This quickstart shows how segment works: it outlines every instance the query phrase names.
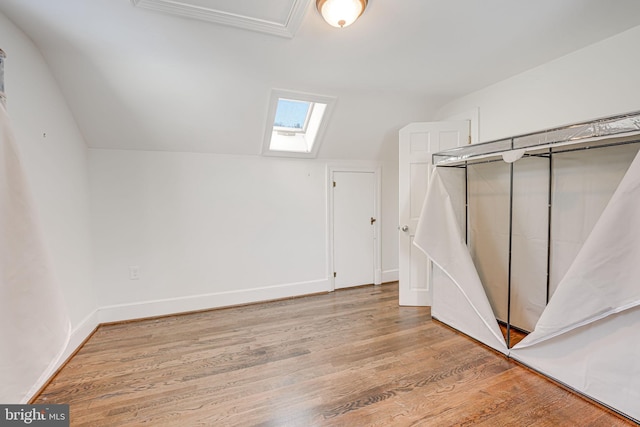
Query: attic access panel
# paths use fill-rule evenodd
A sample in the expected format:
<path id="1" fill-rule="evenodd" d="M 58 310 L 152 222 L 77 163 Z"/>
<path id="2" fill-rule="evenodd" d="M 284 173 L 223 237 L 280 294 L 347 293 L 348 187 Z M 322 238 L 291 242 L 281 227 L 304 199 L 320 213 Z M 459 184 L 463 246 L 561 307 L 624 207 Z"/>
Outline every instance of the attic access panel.
<path id="1" fill-rule="evenodd" d="M 271 0 L 267 2 L 263 0 L 251 0 L 247 1 L 229 0 L 181 0 L 180 3 L 190 4 L 196 7 L 204 9 L 223 11 L 229 14 L 264 20 L 264 21 L 278 23 L 282 25 L 286 24 L 292 8 L 296 2 L 295 0 Z"/>
<path id="2" fill-rule="evenodd" d="M 176 15 L 274 35 L 289 38 L 293 38 L 301 23 L 310 0 L 251 0 L 240 1 L 236 0 L 131 0 L 132 4 L 139 7 Z"/>

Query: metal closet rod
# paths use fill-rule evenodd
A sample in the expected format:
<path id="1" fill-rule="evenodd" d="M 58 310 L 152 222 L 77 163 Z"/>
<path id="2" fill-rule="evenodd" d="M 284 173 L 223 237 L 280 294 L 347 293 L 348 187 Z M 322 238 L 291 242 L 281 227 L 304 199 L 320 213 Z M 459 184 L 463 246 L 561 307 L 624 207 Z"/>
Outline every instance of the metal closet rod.
<path id="1" fill-rule="evenodd" d="M 640 134 L 640 111 L 607 117 L 520 135 L 482 143 L 461 146 L 438 152 L 432 155 L 433 164 L 437 166 L 449 166 L 458 165 L 465 162 L 472 162 L 476 163 L 487 162 L 504 153 L 521 149 L 533 151 L 545 149 L 565 147 L 569 145 L 586 144 L 612 138 L 625 138 Z M 567 149 L 558 151 L 567 151 Z"/>
<path id="2" fill-rule="evenodd" d="M 613 142 L 604 144 L 592 145 L 581 147 L 577 147 L 565 148 L 566 146 L 555 147 L 557 151 L 554 151 L 554 147 L 548 147 L 549 152 L 545 153 L 525 153 L 522 157 L 535 157 L 548 158 L 551 154 L 556 155 L 571 152 L 611 147 L 631 144 L 640 143 L 640 135 L 637 139 Z M 475 160 L 463 160 L 464 163 L 452 165 L 437 165 L 437 167 L 448 168 L 465 168 L 468 166 L 498 162 L 503 162 L 502 157 L 490 159 L 473 161 Z M 545 149 L 543 148 L 534 148 L 537 149 Z"/>

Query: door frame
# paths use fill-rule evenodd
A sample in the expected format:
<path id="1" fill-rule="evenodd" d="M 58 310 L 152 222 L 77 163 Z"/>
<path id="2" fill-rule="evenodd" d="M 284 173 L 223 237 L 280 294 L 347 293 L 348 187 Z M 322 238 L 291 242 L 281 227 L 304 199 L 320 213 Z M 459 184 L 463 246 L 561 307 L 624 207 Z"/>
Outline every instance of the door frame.
<path id="1" fill-rule="evenodd" d="M 440 118 L 439 121 L 469 121 L 470 125 L 470 138 L 469 144 L 475 144 L 479 142 L 479 107 L 475 107 L 475 108 Z"/>
<path id="2" fill-rule="evenodd" d="M 382 276 L 381 261 L 381 228 L 382 224 L 381 211 L 381 165 L 377 163 L 373 163 L 370 165 L 352 165 L 348 164 L 340 165 L 327 165 L 327 172 L 327 219 L 327 276 L 329 280 L 329 291 L 335 291 L 335 279 L 333 273 L 335 271 L 334 248 L 334 204 L 333 185 L 335 172 L 370 173 L 374 173 L 374 212 L 376 220 L 374 227 L 374 256 L 373 260 L 374 268 L 374 285 L 380 285 Z"/>

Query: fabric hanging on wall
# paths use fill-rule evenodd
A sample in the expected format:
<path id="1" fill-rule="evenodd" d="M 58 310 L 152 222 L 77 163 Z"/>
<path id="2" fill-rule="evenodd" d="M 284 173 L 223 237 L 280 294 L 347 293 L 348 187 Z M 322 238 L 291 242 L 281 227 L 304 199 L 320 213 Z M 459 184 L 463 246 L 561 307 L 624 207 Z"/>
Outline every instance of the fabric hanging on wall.
<path id="1" fill-rule="evenodd" d="M 450 285 L 434 286 L 432 313 L 434 317 L 501 352 L 506 353 L 507 347 L 461 232 L 450 196 L 437 168 L 434 168 L 422 211 L 415 234 L 414 244 L 424 252 L 451 280 Z"/>
<path id="2" fill-rule="evenodd" d="M 536 325 L 535 330 L 519 343 L 515 348 L 527 347 L 554 337 L 608 316 L 640 305 L 640 152 L 635 158 L 592 231 L 546 307 Z"/>
<path id="3" fill-rule="evenodd" d="M 64 301 L 50 268 L 34 205 L 19 158 L 16 144 L 5 108 L 0 104 L 0 403 L 25 403 L 37 390 L 33 390 L 46 379 L 61 356 L 69 340 L 70 324 Z"/>

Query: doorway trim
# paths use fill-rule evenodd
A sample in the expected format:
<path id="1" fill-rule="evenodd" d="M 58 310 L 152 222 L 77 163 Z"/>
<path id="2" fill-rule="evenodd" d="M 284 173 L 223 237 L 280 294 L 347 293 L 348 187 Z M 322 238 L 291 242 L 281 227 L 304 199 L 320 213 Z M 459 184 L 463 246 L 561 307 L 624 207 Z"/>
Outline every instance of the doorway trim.
<path id="1" fill-rule="evenodd" d="M 465 120 L 469 121 L 470 125 L 469 129 L 470 135 L 470 144 L 475 144 L 479 142 L 479 113 L 479 106 L 472 109 L 443 117 L 438 120 L 441 121 L 458 121 Z"/>
<path id="2" fill-rule="evenodd" d="M 327 197 L 327 276 L 329 280 L 329 291 L 335 291 L 335 279 L 333 273 L 335 271 L 334 248 L 334 200 L 333 185 L 335 172 L 374 173 L 374 210 L 376 221 L 374 228 L 374 285 L 380 285 L 382 281 L 381 254 L 381 229 L 382 225 L 381 210 L 381 191 L 382 185 L 381 181 L 382 169 L 380 164 L 375 162 L 364 164 L 360 163 L 354 164 L 347 163 L 343 164 L 327 165 L 327 185 L 326 185 Z"/>

